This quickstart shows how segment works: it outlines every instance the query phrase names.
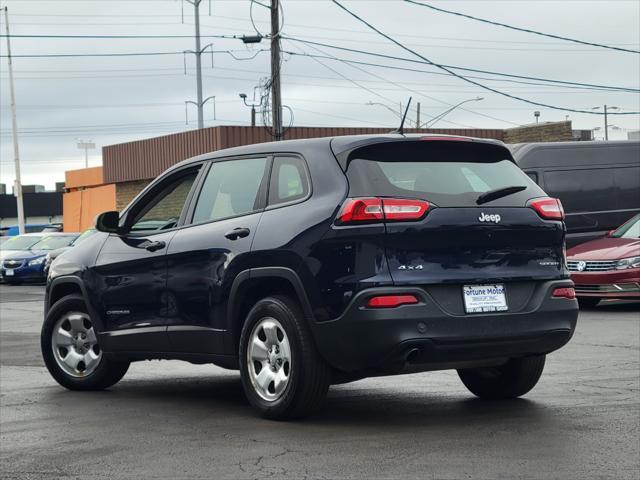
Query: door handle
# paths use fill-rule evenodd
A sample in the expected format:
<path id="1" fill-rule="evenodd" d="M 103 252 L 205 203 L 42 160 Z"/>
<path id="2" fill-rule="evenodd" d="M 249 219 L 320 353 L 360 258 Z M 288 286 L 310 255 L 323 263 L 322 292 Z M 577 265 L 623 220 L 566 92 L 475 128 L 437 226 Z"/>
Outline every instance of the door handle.
<path id="1" fill-rule="evenodd" d="M 145 249 L 151 252 L 152 252 L 165 248 L 166 244 L 164 241 L 155 241 L 147 243 L 144 247 Z"/>
<path id="2" fill-rule="evenodd" d="M 225 237 L 231 240 L 237 240 L 238 238 L 242 238 L 246 237 L 250 234 L 250 230 L 247 228 L 236 228 L 225 234 Z"/>

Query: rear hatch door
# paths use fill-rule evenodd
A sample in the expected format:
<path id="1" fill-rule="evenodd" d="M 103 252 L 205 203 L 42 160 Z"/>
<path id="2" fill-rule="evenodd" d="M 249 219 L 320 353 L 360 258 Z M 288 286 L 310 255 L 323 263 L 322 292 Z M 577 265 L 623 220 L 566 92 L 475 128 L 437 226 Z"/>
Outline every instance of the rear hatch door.
<path id="1" fill-rule="evenodd" d="M 380 143 L 363 147 L 351 152 L 346 171 L 350 186 L 349 197 L 376 197 L 388 202 L 392 199 L 419 199 L 430 203 L 427 212 L 421 219 L 396 221 L 385 219 L 385 250 L 391 276 L 395 285 L 448 285 L 486 284 L 516 281 L 527 282 L 566 277 L 563 263 L 564 226 L 561 221 L 542 218 L 536 209 L 530 206 L 531 201 L 545 197 L 545 192 L 515 165 L 508 150 L 501 144 L 470 141 L 438 139 Z M 460 288 L 456 288 L 456 298 L 460 298 Z"/>

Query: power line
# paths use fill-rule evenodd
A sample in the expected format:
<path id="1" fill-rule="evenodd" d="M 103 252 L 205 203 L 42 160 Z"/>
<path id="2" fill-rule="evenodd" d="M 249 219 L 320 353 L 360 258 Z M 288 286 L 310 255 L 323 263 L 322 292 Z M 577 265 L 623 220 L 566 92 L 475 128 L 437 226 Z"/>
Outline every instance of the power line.
<path id="1" fill-rule="evenodd" d="M 417 35 L 402 33 L 392 33 L 389 34 L 399 37 L 471 42 L 476 43 L 539 45 L 547 46 L 565 44 L 565 42 L 499 40 L 493 40 L 481 38 L 445 37 L 439 36 Z M 329 31 L 343 32 L 352 34 L 375 35 L 375 33 L 366 31 L 341 28 L 293 23 L 287 22 L 287 27 L 320 30 L 324 32 Z M 85 17 L 96 18 L 95 14 L 63 14 L 39 13 L 35 14 L 29 13 L 15 13 L 11 16 L 32 17 L 61 17 L 65 18 L 76 17 Z M 175 18 L 176 14 L 150 14 L 146 13 L 142 14 L 131 13 L 129 14 L 100 14 L 98 18 L 163 17 L 170 17 Z M 228 16 L 216 14 L 216 18 L 231 20 L 243 23 L 250 23 L 250 20 L 242 17 Z M 80 26 L 87 25 L 86 23 L 63 24 L 50 22 L 52 23 L 38 23 L 39 26 L 46 25 L 54 26 L 61 25 L 76 25 Z M 611 45 L 620 46 L 635 46 L 640 45 L 640 42 L 634 43 L 616 43 Z M 202 27 L 215 28 L 223 28 L 222 26 L 202 23 Z M 104 23 L 100 25 L 122 25 L 122 23 Z M 15 24 L 27 25 L 32 24 L 25 22 L 12 22 Z M 125 25 L 141 25 L 139 21 L 136 23 L 128 23 Z M 256 20 L 256 23 L 267 23 L 269 22 Z M 161 23 L 176 25 L 176 21 L 171 23 Z M 143 25 L 153 25 L 156 23 L 146 23 Z M 463 46 L 458 48 L 467 48 Z"/>
<path id="2" fill-rule="evenodd" d="M 12 55 L 13 58 L 19 57 L 22 58 L 41 58 L 60 57 L 64 58 L 69 57 L 113 57 L 136 56 L 155 56 L 178 55 L 183 55 L 185 51 L 174 51 L 170 52 L 137 52 L 115 53 L 102 53 L 80 54 L 30 54 Z M 247 50 L 212 50 L 211 53 L 223 53 L 228 54 L 237 60 L 246 60 L 235 56 L 234 53 L 245 52 Z M 254 52 L 256 54 L 246 59 L 252 59 L 260 53 L 266 51 L 270 51 L 267 49 L 261 49 Z M 6 55 L 0 55 L 0 58 L 6 58 Z"/>
<path id="3" fill-rule="evenodd" d="M 336 0 L 331 0 L 340 8 L 356 19 L 392 42 L 401 48 L 411 53 L 429 64 L 441 69 L 467 82 L 494 93 L 516 100 L 542 107 L 550 108 L 555 110 L 568 111 L 576 113 L 585 113 L 594 115 L 601 115 L 603 114 L 592 110 L 585 110 L 562 107 L 543 103 L 530 100 L 507 93 L 485 85 L 465 77 L 441 65 L 435 63 L 424 56 L 405 46 L 398 41 L 387 35 L 356 14 L 345 7 L 341 3 Z M 640 112 L 616 112 L 617 114 L 634 115 L 640 114 Z"/>
<path id="4" fill-rule="evenodd" d="M 512 74 L 457 66 L 444 64 L 439 64 L 426 60 L 422 61 L 413 59 L 384 54 L 319 42 L 316 42 L 295 37 L 287 36 L 283 36 L 283 38 L 311 45 L 316 45 L 349 52 L 412 63 L 431 65 L 443 69 L 448 73 L 442 74 L 459 77 L 459 75 L 446 69 L 466 71 L 477 73 L 514 78 L 552 83 L 589 87 L 593 87 L 602 89 L 623 91 L 633 93 L 640 93 L 640 89 L 635 88 L 603 85 L 585 83 L 560 80 L 529 76 Z M 351 60 L 344 60 L 356 63 L 363 63 Z M 295 56 L 296 52 L 287 52 Z M 412 53 L 420 56 L 411 50 L 408 50 Z M 466 78 L 472 78 L 471 76 Z"/>
<path id="5" fill-rule="evenodd" d="M 50 39 L 161 39 L 186 38 L 191 39 L 195 38 L 195 35 L 59 35 L 37 34 L 10 34 L 12 35 L 1 34 L 0 38 L 27 38 Z M 237 39 L 242 39 L 243 35 L 200 35 L 201 38 Z"/>
<path id="6" fill-rule="evenodd" d="M 434 97 L 427 95 L 422 92 L 409 88 L 404 85 L 387 79 L 376 74 L 370 72 L 360 67 L 351 64 L 351 67 L 368 74 L 373 76 L 386 82 L 397 86 L 403 89 L 403 91 L 408 91 L 421 96 L 448 106 L 453 106 L 453 104 L 444 101 Z M 505 123 L 508 123 L 512 125 L 520 126 L 520 124 L 505 120 L 492 116 L 480 113 L 478 113 L 468 109 L 462 109 L 468 112 Z M 327 53 L 317 48 L 312 46 L 315 50 L 325 54 Z M 455 123 L 448 120 L 444 120 L 445 122 L 455 124 Z"/>
<path id="7" fill-rule="evenodd" d="M 405 2 L 424 7 L 440 12 L 458 16 L 493 25 L 502 27 L 518 31 L 537 35 L 576 43 L 585 45 L 598 47 L 613 50 L 631 53 L 636 53 L 640 54 L 640 51 L 585 41 L 557 35 L 545 33 L 529 29 L 514 26 L 490 20 L 485 19 L 462 13 L 444 9 L 428 4 L 423 3 L 413 0 L 404 0 Z"/>
<path id="8" fill-rule="evenodd" d="M 441 65 L 430 62 L 425 63 L 442 69 L 449 75 L 461 78 L 461 76 L 446 69 L 466 71 L 506 77 L 561 84 L 634 93 L 640 93 L 640 89 L 582 83 L 511 74 L 449 65 Z M 11 55 L 15 58 L 47 58 L 104 57 L 151 56 L 184 55 L 184 51 L 175 51 L 171 52 L 134 52 L 112 53 L 68 54 L 31 54 Z M 389 55 L 349 48 L 320 42 L 316 42 L 283 35 L 282 38 L 312 45 L 317 45 L 340 50 L 408 62 L 424 64 L 425 62 Z M 213 50 L 213 54 L 225 53 L 237 60 L 249 60 L 269 49 L 261 49 L 253 52 L 252 56 L 246 58 L 238 57 L 235 53 L 244 53 L 248 50 Z M 402 69 L 385 65 L 378 65 L 346 59 L 339 59 L 345 62 L 389 68 Z M 301 55 L 297 52 L 284 52 L 293 55 Z M 306 56 L 318 58 L 324 57 L 307 54 Z M 426 72 L 422 73 L 439 74 L 436 72 Z M 6 55 L 0 55 L 0 58 L 6 58 Z M 466 76 L 470 79 L 478 77 Z"/>
<path id="9" fill-rule="evenodd" d="M 185 75 L 183 67 L 155 67 L 157 68 L 134 69 L 112 69 L 54 70 L 15 70 L 19 74 L 34 74 L 43 73 L 50 74 L 61 73 L 72 74 L 79 73 L 85 75 L 71 76 L 67 75 L 61 76 L 21 76 L 16 78 L 41 80 L 50 79 L 99 78 L 119 78 L 156 77 L 161 75 L 176 76 L 181 76 Z M 305 56 L 333 60 L 352 65 L 361 65 L 440 76 L 451 77 L 448 73 L 406 68 L 385 64 L 362 62 L 340 58 L 333 55 L 313 55 L 306 52 L 302 53 L 285 51 L 283 52 L 294 56 Z M 494 78 L 468 75 L 468 78 L 499 82 L 548 87 L 556 87 L 556 85 L 532 81 L 524 81 L 505 78 Z M 611 90 L 607 87 L 568 85 L 562 85 L 568 88 L 580 90 L 615 91 L 628 92 L 624 90 L 617 90 L 624 87 L 610 87 L 616 90 Z M 246 73 L 268 75 L 266 71 L 249 70 L 217 66 L 215 70 L 232 71 Z M 337 78 L 317 75 L 286 73 L 285 77 L 296 77 L 326 79 L 332 80 Z M 122 72 L 147 72 L 139 75 L 89 75 L 93 73 L 120 73 Z M 402 82 L 408 85 L 423 85 L 423 82 Z M 357 79 L 358 81 L 368 83 L 380 83 L 373 80 Z M 430 84 L 434 86 L 457 86 L 452 84 Z M 166 72 L 168 71 L 181 72 L 167 74 L 154 72 Z M 384 83 L 389 83 L 389 80 L 380 80 Z M 370 71 L 362 70 L 370 75 Z M 193 69 L 187 68 L 188 72 Z"/>
<path id="10" fill-rule="evenodd" d="M 96 35 L 40 34 L 12 34 L 10 38 L 53 39 L 95 39 L 97 40 L 106 39 L 193 39 L 194 35 Z M 416 43 L 408 43 L 407 46 L 417 47 L 472 50 L 484 50 L 527 52 L 567 52 L 571 53 L 584 52 L 595 52 L 591 49 L 585 50 L 568 49 L 546 48 L 526 48 L 518 47 L 512 48 L 462 45 L 447 45 Z M 386 44 L 381 41 L 378 42 L 369 40 L 348 38 L 331 37 L 312 35 L 307 35 L 307 38 L 312 38 L 324 40 L 343 40 L 357 43 L 376 44 Z M 201 35 L 201 38 L 236 39 L 243 39 L 242 35 L 233 35 Z M 206 27 L 234 31 L 237 29 L 229 29 L 229 28 L 203 24 L 202 27 Z M 86 24 L 71 24 L 81 26 Z M 0 35 L 1 39 L 7 35 Z"/>

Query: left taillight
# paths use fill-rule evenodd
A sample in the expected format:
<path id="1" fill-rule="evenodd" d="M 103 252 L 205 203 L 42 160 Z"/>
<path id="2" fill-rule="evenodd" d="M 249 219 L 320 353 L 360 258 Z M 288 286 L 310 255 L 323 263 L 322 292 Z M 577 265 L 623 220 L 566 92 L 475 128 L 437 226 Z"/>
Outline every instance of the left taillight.
<path id="1" fill-rule="evenodd" d="M 405 295 L 392 295 L 376 296 L 369 299 L 365 305 L 369 308 L 395 308 L 404 305 L 408 305 L 420 303 L 418 299 L 415 295 L 407 294 Z"/>
<path id="2" fill-rule="evenodd" d="M 362 223 L 380 223 L 386 221 L 416 221 L 422 219 L 426 214 L 430 206 L 429 202 L 423 200 L 413 199 L 381 198 L 349 198 L 344 203 L 337 218 L 337 223 L 341 224 Z"/>
<path id="3" fill-rule="evenodd" d="M 559 199 L 547 197 L 531 199 L 526 205 L 535 210 L 541 218 L 551 220 L 564 220 L 565 214 L 561 203 Z"/>
<path id="4" fill-rule="evenodd" d="M 555 288 L 552 293 L 553 298 L 558 298 L 575 299 L 576 297 L 576 293 L 574 288 L 572 287 L 562 287 L 558 288 Z"/>

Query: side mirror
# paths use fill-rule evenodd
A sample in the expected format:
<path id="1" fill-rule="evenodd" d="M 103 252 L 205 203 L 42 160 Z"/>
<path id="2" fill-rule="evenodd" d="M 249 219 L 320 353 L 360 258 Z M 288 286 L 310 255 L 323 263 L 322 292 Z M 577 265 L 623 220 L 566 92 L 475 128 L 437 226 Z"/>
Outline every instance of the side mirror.
<path id="1" fill-rule="evenodd" d="M 120 230 L 119 225 L 119 213 L 116 211 L 108 211 L 102 213 L 97 216 L 95 224 L 97 230 L 102 232 L 113 233 L 119 233 Z"/>

